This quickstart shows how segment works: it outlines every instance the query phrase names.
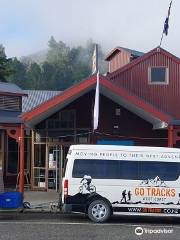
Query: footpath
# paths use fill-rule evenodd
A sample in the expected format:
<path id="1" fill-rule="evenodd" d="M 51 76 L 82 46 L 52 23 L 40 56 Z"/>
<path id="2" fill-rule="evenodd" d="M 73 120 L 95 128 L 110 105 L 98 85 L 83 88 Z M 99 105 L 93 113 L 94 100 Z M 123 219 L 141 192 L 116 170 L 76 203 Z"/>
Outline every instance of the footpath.
<path id="1" fill-rule="evenodd" d="M 25 207 L 26 205 L 25 211 L 33 211 L 37 212 L 37 211 L 56 212 L 56 211 L 58 212 L 60 211 L 59 206 L 60 198 L 58 193 L 54 191 L 47 192 L 33 191 L 25 191 L 24 194 L 24 199 Z"/>

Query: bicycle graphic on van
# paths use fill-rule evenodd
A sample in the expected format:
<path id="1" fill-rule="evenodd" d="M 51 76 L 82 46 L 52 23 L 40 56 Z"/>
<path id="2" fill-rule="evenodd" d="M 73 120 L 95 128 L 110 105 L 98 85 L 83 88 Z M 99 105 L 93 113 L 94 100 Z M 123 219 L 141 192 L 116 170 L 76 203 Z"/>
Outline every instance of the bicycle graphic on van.
<path id="1" fill-rule="evenodd" d="M 92 180 L 91 176 L 87 175 L 84 175 L 84 176 L 81 181 L 80 180 L 81 186 L 79 188 L 79 193 L 85 194 L 86 193 L 91 193 L 96 192 L 96 187 L 92 184 Z"/>

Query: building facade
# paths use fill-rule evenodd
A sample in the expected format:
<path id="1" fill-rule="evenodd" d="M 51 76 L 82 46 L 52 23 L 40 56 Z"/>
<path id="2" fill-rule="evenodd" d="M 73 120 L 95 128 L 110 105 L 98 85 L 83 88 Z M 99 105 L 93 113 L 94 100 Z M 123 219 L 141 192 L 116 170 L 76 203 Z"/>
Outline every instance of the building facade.
<path id="1" fill-rule="evenodd" d="M 9 170 L 14 172 L 14 178 L 11 178 L 12 184 L 17 185 L 25 180 L 25 185 L 34 190 L 54 191 L 60 190 L 62 176 L 67 152 L 71 144 L 118 144 L 152 146 L 160 146 L 179 147 L 180 133 L 180 124 L 179 97 L 180 60 L 176 57 L 161 48 L 156 48 L 145 54 L 132 50 L 118 47 L 109 54 L 106 59 L 109 63 L 109 73 L 105 76 L 100 75 L 100 103 L 99 124 L 98 129 L 94 132 L 92 128 L 93 122 L 93 111 L 96 82 L 96 74 L 90 77 L 62 92 L 46 93 L 44 97 L 42 90 L 36 97 L 37 92 L 23 92 L 20 96 L 22 101 L 23 96 L 29 93 L 29 103 L 26 97 L 23 102 L 25 106 L 17 124 L 24 124 L 24 147 L 17 144 L 12 146 L 12 140 L 7 133 L 7 129 L 3 128 L 8 123 L 4 121 L 0 131 L 1 140 L 0 143 L 0 162 L 4 172 L 5 186 L 11 185 L 7 174 Z M 19 170 L 19 146 L 24 155 L 24 169 Z M 5 149 L 8 154 L 8 159 L 5 155 Z M 34 104 L 31 103 L 36 99 L 38 101 Z M 19 172 L 21 177 L 21 182 L 18 176 Z M 9 139 L 7 143 L 7 135 Z"/>
<path id="2" fill-rule="evenodd" d="M 23 121 L 20 116 L 22 113 L 22 97 L 28 96 L 18 87 L 14 84 L 8 83 L 4 83 L 0 82 L 0 169 L 3 173 L 4 182 L 8 185 L 6 186 L 9 187 L 16 185 L 17 177 L 19 172 L 20 179 L 22 180 L 22 174 L 20 177 L 20 171 L 22 171 L 24 167 L 24 152 L 21 147 L 24 146 L 24 127 Z M 21 191 L 23 187 L 21 184 Z"/>

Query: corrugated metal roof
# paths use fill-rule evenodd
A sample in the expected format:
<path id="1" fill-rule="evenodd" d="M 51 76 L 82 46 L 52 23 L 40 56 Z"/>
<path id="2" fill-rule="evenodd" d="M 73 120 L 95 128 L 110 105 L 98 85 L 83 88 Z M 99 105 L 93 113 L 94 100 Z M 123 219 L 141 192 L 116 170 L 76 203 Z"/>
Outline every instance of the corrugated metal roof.
<path id="1" fill-rule="evenodd" d="M 21 118 L 20 119 L 21 112 L 9 111 L 0 111 L 0 123 L 21 123 L 23 122 Z"/>
<path id="2" fill-rule="evenodd" d="M 23 97 L 22 102 L 22 112 L 27 112 L 31 110 L 44 102 L 46 102 L 48 100 L 61 93 L 61 91 L 56 91 L 38 90 L 24 90 L 24 93 L 29 95 L 27 96 L 29 97 Z"/>
<path id="3" fill-rule="evenodd" d="M 17 84 L 11 83 L 0 82 L 0 92 L 12 93 L 15 94 L 24 95 L 24 94 L 23 90 L 16 85 Z"/>

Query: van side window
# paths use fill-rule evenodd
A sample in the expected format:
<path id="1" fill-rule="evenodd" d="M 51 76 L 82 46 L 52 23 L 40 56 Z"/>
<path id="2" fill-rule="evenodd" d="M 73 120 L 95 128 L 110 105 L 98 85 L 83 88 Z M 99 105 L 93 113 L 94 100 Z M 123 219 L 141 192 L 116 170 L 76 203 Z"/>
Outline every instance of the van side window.
<path id="1" fill-rule="evenodd" d="M 74 164 L 72 175 L 73 178 L 83 178 L 84 175 L 89 175 L 95 179 L 117 179 L 134 180 L 138 180 L 153 179 L 158 176 L 161 180 L 166 181 L 174 181 L 178 179 L 180 175 L 180 163 L 171 162 L 139 161 L 116 160 L 88 159 L 75 159 Z"/>
<path id="2" fill-rule="evenodd" d="M 118 179 L 123 179 L 138 180 L 139 178 L 139 162 L 135 161 L 116 161 L 119 162 L 120 168 L 119 170 Z"/>
<path id="3" fill-rule="evenodd" d="M 82 160 L 84 159 L 75 159 L 74 164 L 72 176 L 74 178 L 81 178 L 85 175 L 90 175 L 92 178 L 99 179 L 138 179 L 138 164 L 137 162 L 129 161 L 106 160 L 99 160 L 91 159 L 93 160 L 88 159 Z"/>
<path id="4" fill-rule="evenodd" d="M 74 166 L 72 176 L 76 178 L 81 178 L 85 175 L 89 175 L 93 178 L 100 179 L 109 178 L 111 179 L 112 177 L 110 176 L 114 176 L 116 178 L 117 178 L 118 170 L 118 166 L 114 166 L 116 161 L 98 160 L 91 160 L 85 159 L 87 160 L 80 159 L 76 159 L 74 162 Z"/>
<path id="5" fill-rule="evenodd" d="M 141 165 L 140 172 L 140 178 L 143 179 L 153 179 L 158 176 L 161 180 L 166 181 L 173 181 L 177 180 L 180 175 L 180 163 L 170 162 L 165 162 L 147 161 L 143 161 L 139 164 Z"/>

